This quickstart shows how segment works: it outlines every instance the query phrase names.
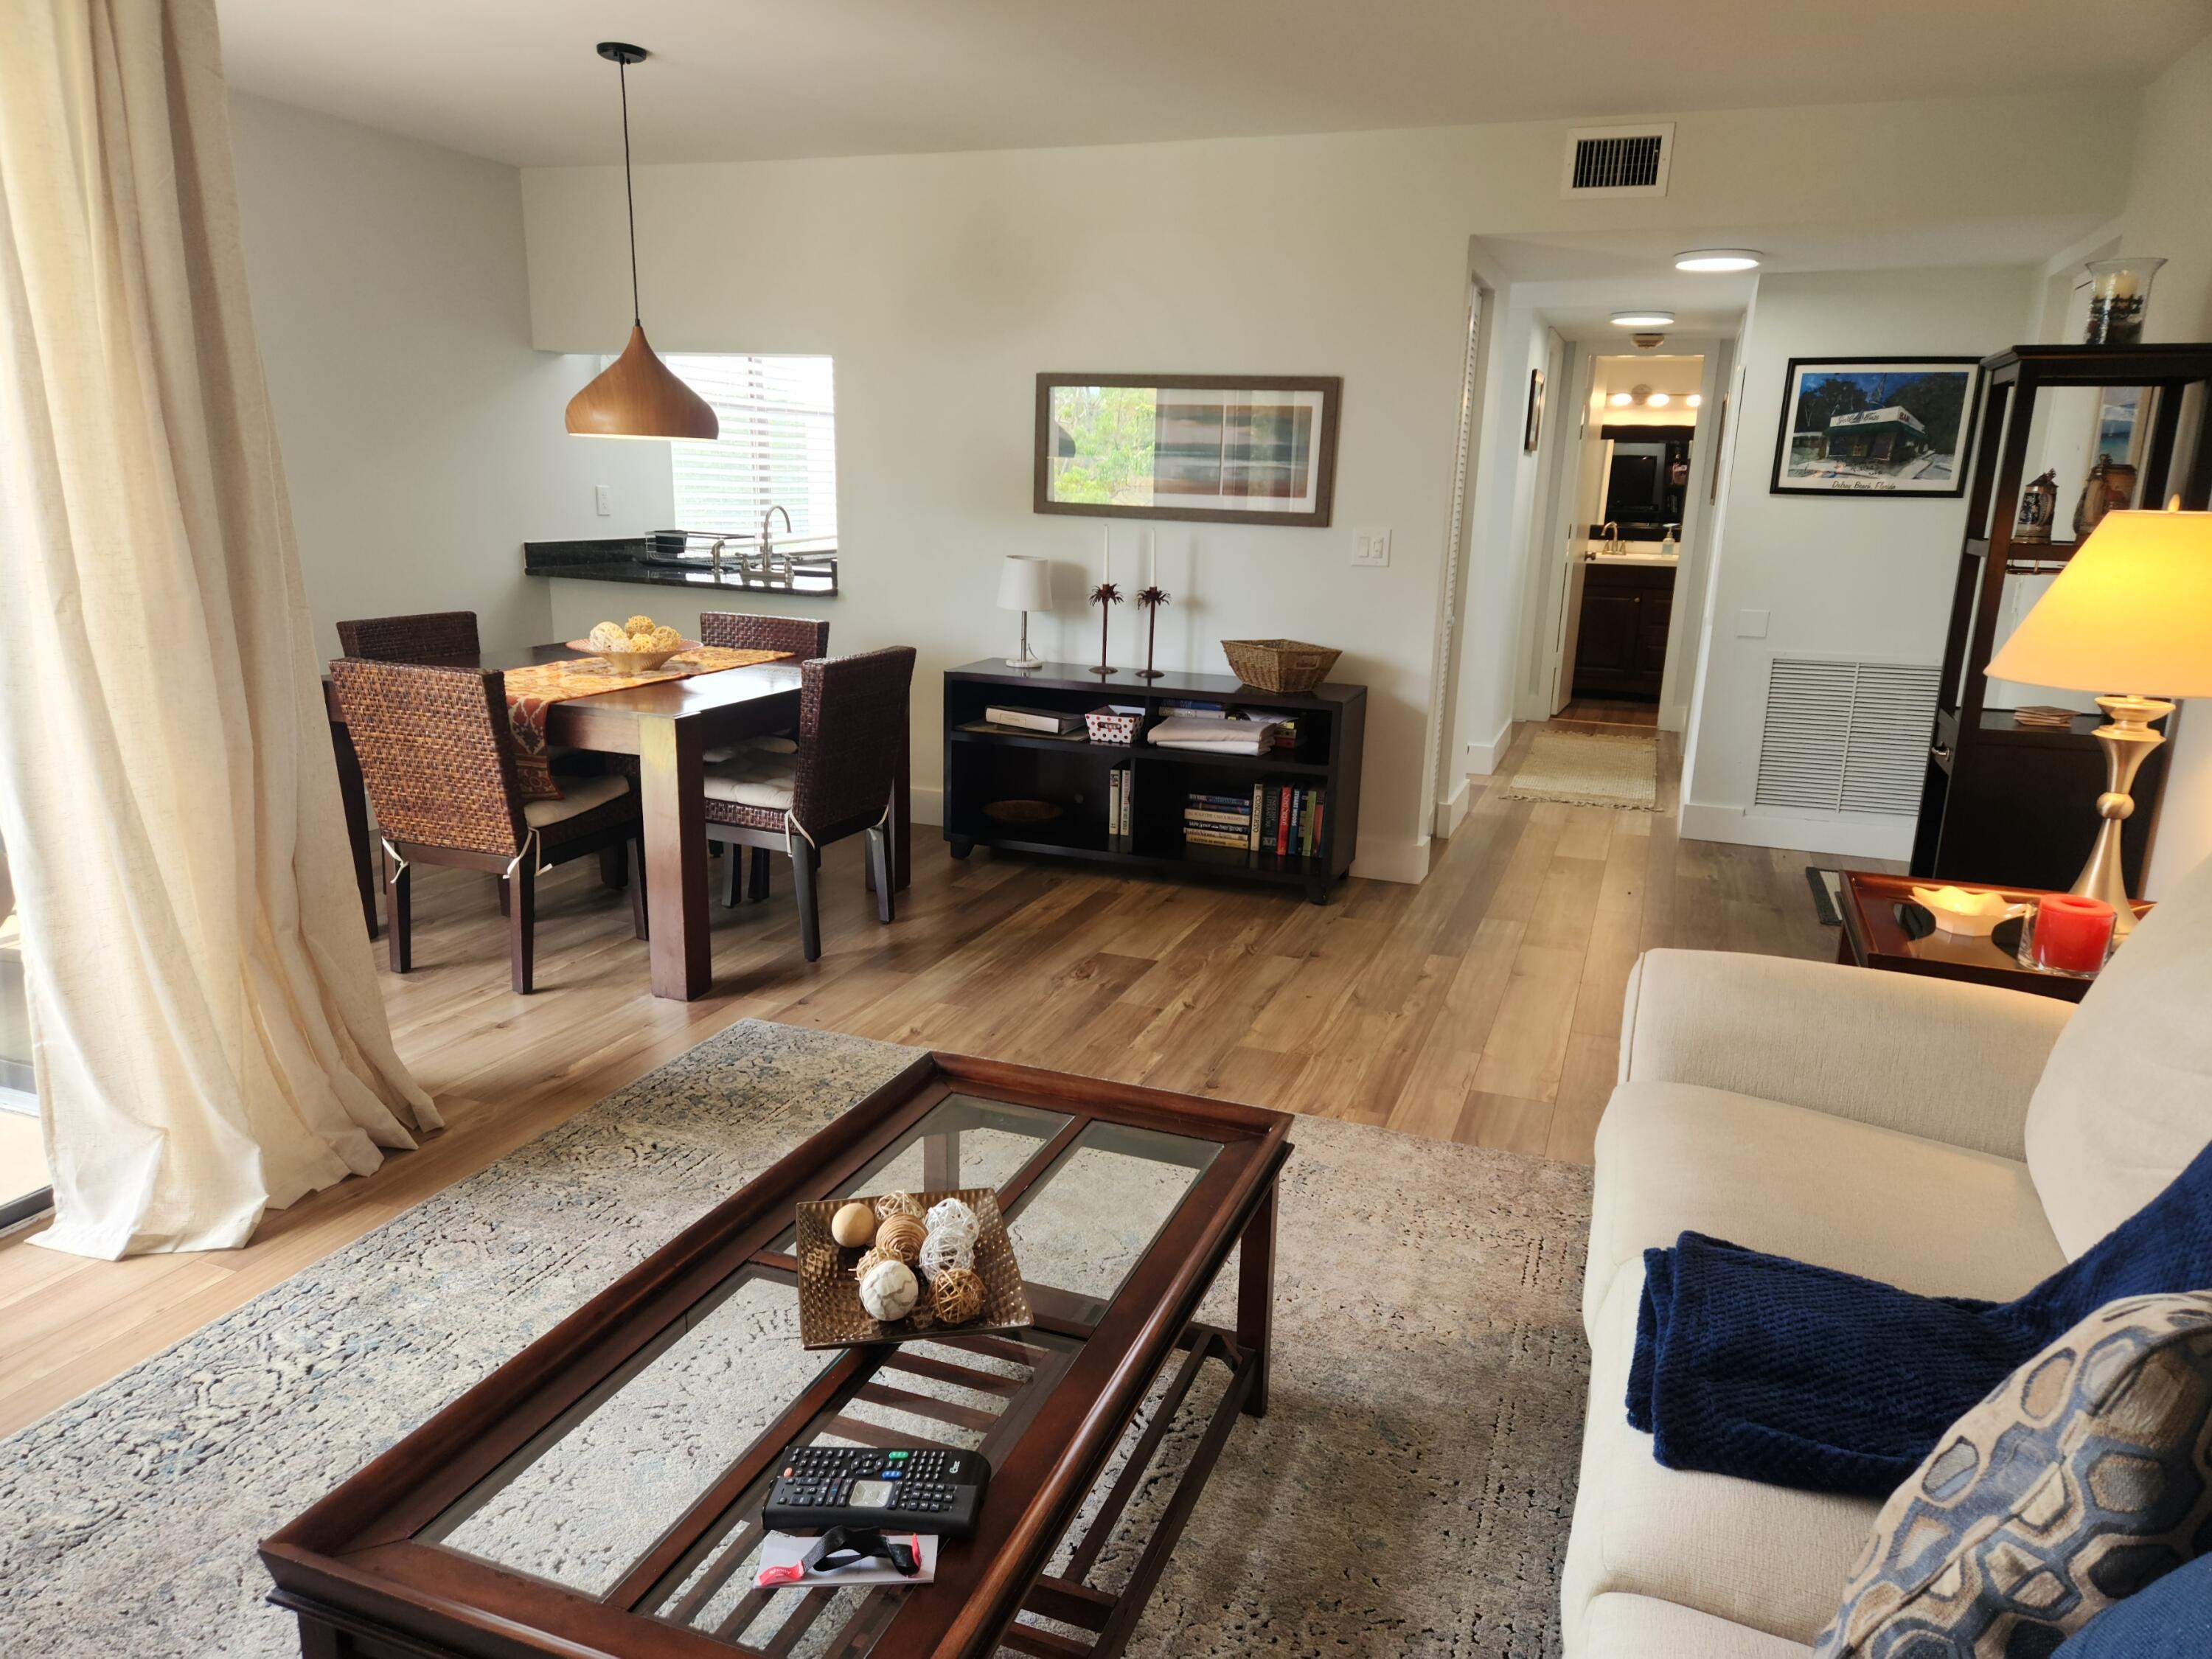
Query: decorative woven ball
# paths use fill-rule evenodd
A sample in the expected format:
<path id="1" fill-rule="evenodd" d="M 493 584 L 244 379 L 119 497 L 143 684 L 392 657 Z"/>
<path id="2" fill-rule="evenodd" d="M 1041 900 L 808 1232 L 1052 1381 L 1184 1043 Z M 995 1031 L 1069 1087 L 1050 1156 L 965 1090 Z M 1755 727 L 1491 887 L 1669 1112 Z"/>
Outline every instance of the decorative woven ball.
<path id="1" fill-rule="evenodd" d="M 909 1264 L 915 1261 L 927 1237 L 927 1229 L 919 1217 L 900 1212 L 884 1218 L 876 1228 L 875 1248 L 884 1255 Z"/>
<path id="2" fill-rule="evenodd" d="M 952 1232 L 940 1230 L 930 1231 L 921 1247 L 915 1264 L 926 1279 L 933 1282 L 946 1271 L 973 1269 L 974 1246 L 972 1242 Z"/>
<path id="3" fill-rule="evenodd" d="M 919 1218 L 923 1212 L 923 1206 L 915 1196 L 902 1190 L 878 1196 L 873 1201 L 874 1212 L 879 1220 L 895 1214 L 906 1214 Z"/>
<path id="4" fill-rule="evenodd" d="M 957 1198 L 949 1198 L 941 1200 L 928 1210 L 925 1223 L 932 1234 L 943 1233 L 963 1239 L 972 1244 L 980 1235 L 981 1224 L 974 1209 L 965 1202 Z"/>
<path id="5" fill-rule="evenodd" d="M 946 1324 L 955 1325 L 968 1322 L 981 1314 L 985 1299 L 984 1285 L 980 1277 L 970 1269 L 951 1268 L 938 1276 L 932 1285 L 933 1308 L 938 1317 Z"/>
<path id="6" fill-rule="evenodd" d="M 895 1261 L 898 1258 L 888 1255 L 878 1248 L 872 1248 L 864 1254 L 854 1265 L 852 1270 L 854 1278 L 857 1280 L 864 1277 L 872 1268 L 886 1261 Z"/>
<path id="7" fill-rule="evenodd" d="M 920 1296 L 920 1286 L 912 1271 L 902 1261 L 888 1261 L 878 1263 L 859 1281 L 859 1297 L 864 1310 L 871 1317 L 887 1322 L 904 1318 L 914 1308 Z"/>
<path id="8" fill-rule="evenodd" d="M 830 1223 L 831 1236 L 838 1245 L 848 1248 L 866 1246 L 871 1242 L 875 1233 L 877 1222 L 875 1215 L 868 1205 L 856 1200 L 843 1205 L 833 1215 Z"/>

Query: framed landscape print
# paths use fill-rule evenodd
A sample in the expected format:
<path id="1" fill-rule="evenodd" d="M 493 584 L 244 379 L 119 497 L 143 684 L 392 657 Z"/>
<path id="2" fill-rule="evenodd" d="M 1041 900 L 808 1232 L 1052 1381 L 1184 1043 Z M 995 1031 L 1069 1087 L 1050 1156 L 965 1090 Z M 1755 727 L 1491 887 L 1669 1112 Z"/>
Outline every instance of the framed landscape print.
<path id="1" fill-rule="evenodd" d="M 1961 495 L 1980 371 L 1972 357 L 1871 359 L 1791 359 L 1788 368 L 1771 493 L 1790 495 L 1859 495 L 1923 497 Z"/>
<path id="2" fill-rule="evenodd" d="M 1037 376 L 1033 508 L 1037 513 L 1319 526 L 1330 524 L 1341 379 L 1337 377 L 1140 375 L 1041 374 Z"/>

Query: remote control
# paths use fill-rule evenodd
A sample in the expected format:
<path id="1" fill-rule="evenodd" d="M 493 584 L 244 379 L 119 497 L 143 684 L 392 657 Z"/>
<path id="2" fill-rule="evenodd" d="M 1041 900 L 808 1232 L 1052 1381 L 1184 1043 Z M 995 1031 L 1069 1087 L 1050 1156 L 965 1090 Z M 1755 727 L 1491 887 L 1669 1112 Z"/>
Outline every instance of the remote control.
<path id="1" fill-rule="evenodd" d="M 763 1522 L 773 1530 L 807 1534 L 846 1525 L 930 1534 L 954 1540 L 971 1535 L 990 1475 L 987 1461 L 977 1453 L 921 1449 L 883 1449 L 817 1445 L 793 1449 L 781 1467 L 763 1508 Z"/>

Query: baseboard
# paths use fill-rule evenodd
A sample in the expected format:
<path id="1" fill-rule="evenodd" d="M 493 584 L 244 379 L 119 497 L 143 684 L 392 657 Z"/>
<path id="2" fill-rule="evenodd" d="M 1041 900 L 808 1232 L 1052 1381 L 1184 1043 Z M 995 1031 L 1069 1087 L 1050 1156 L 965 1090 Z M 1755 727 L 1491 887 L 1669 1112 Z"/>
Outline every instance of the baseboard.
<path id="1" fill-rule="evenodd" d="M 1470 742 L 1466 745 L 1465 769 L 1468 774 L 1488 775 L 1495 773 L 1511 744 L 1516 723 L 1509 718 L 1489 740 Z"/>
<path id="2" fill-rule="evenodd" d="M 1798 817 L 1755 809 L 1686 801 L 1681 809 L 1678 828 L 1681 838 L 1863 858 L 1902 860 L 1910 858 L 1915 827 L 1913 820 L 1884 817 Z"/>
<path id="3" fill-rule="evenodd" d="M 1434 833 L 1438 838 L 1449 839 L 1465 818 L 1470 807 L 1472 792 L 1469 778 L 1462 773 L 1447 797 L 1436 805 Z"/>
<path id="4" fill-rule="evenodd" d="M 910 788 L 910 818 L 913 823 L 942 826 L 944 822 L 943 792 L 940 788 L 927 788 L 916 787 Z"/>
<path id="5" fill-rule="evenodd" d="M 1353 877 L 1413 884 L 1425 881 L 1429 872 L 1433 842 L 1429 841 L 1395 842 L 1378 842 L 1371 838 L 1364 838 L 1350 872 Z"/>

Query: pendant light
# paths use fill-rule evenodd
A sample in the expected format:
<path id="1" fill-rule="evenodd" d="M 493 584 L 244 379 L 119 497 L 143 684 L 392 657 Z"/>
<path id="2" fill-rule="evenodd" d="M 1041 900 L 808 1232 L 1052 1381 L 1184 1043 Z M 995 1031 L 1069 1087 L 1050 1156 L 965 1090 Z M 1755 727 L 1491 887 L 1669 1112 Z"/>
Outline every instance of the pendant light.
<path id="1" fill-rule="evenodd" d="M 578 393 L 567 405 L 566 425 L 571 434 L 713 441 L 719 436 L 719 420 L 711 406 L 665 366 L 652 349 L 642 329 L 639 302 L 634 200 L 627 104 L 626 67 L 643 61 L 648 53 L 635 45 L 611 41 L 598 44 L 598 54 L 617 65 L 621 79 L 626 202 L 628 205 L 634 320 L 628 343 L 618 358 Z"/>

